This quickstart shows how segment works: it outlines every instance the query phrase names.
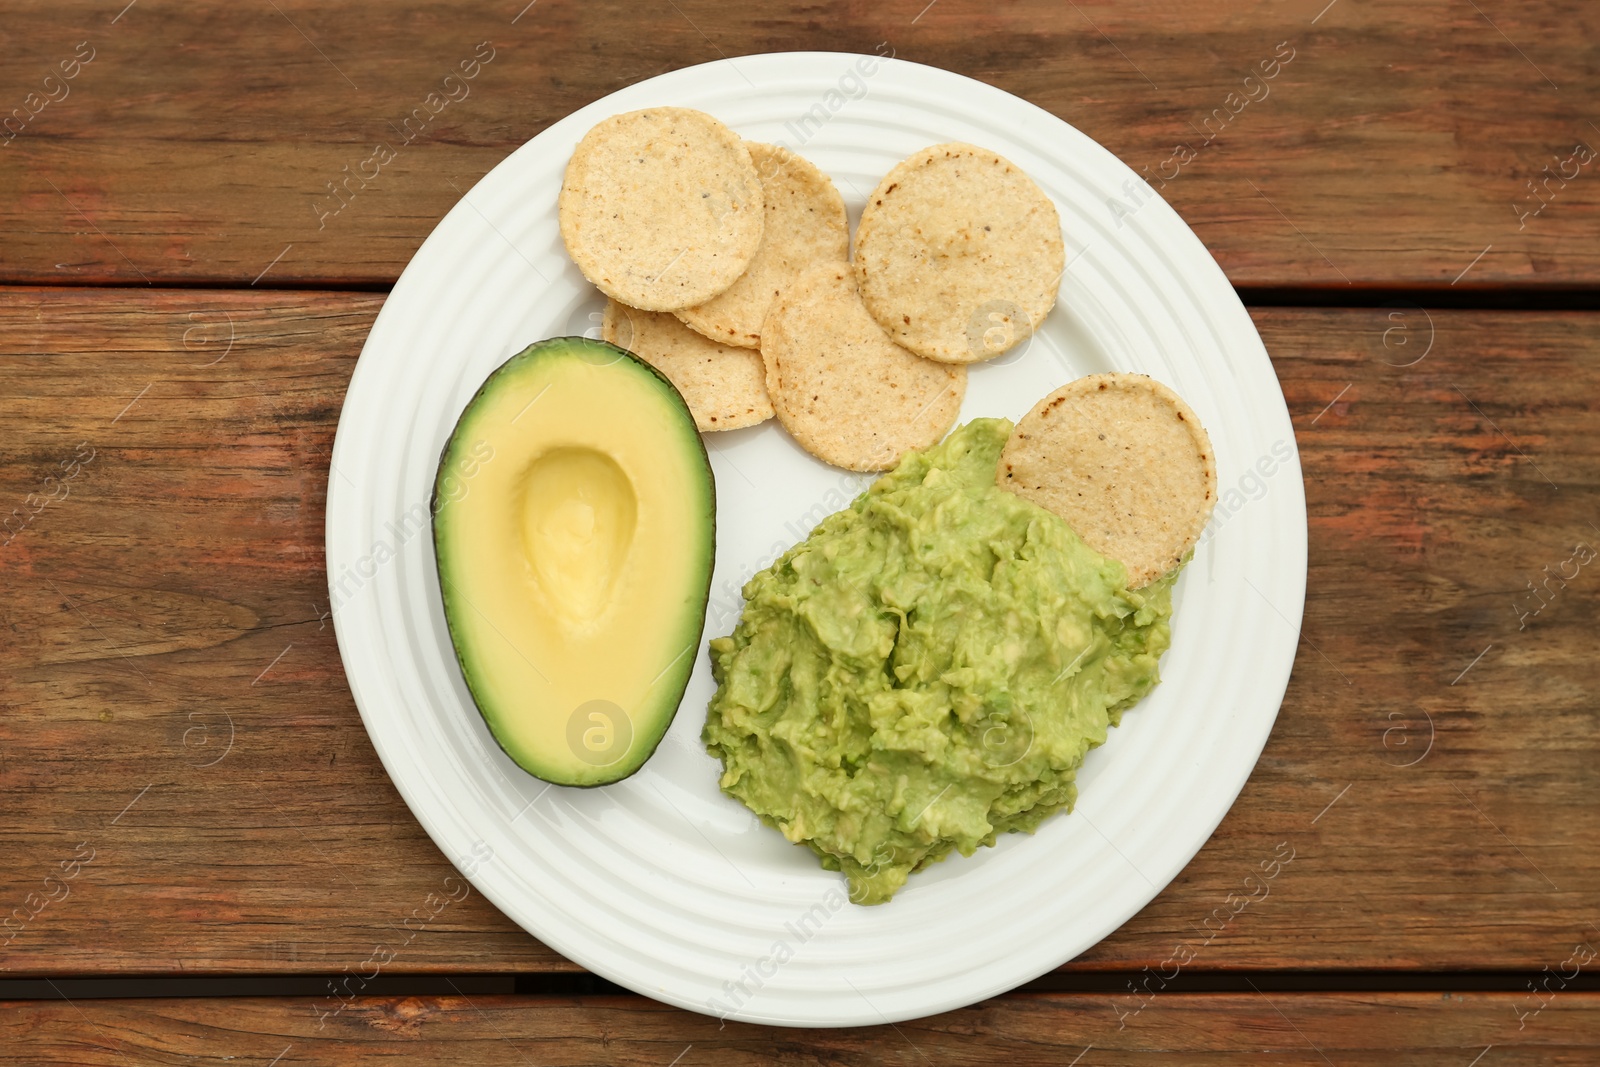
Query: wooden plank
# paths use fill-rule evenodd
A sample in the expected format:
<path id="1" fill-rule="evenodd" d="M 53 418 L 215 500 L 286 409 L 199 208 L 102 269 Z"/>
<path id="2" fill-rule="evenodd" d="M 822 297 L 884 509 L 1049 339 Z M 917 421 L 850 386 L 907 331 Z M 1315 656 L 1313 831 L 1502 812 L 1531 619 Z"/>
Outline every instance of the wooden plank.
<path id="1" fill-rule="evenodd" d="M 551 1063 L 607 1063 L 616 1067 L 719 1064 L 1012 1064 L 1089 1067 L 1245 1064 L 1310 1067 L 1407 1064 L 1411 1067 L 1499 1067 L 1591 1065 L 1600 1053 L 1600 994 L 1572 992 L 1549 998 L 1539 1014 L 1529 1016 L 1528 998 L 1510 994 L 1167 994 L 1141 1018 L 1120 1028 L 1106 997 L 1083 995 L 1008 995 L 965 1009 L 890 1027 L 803 1030 L 725 1023 L 638 998 L 426 997 L 357 999 L 334 1014 L 326 1002 L 301 998 L 174 999 L 0 1002 L 0 1062 L 76 1065 L 215 1062 L 301 1065 L 388 1062 L 464 1062 L 490 1067 Z"/>
<path id="2" fill-rule="evenodd" d="M 0 139 L 0 281 L 137 283 L 389 284 L 440 217 L 477 178 L 550 123 L 614 89 L 678 67 L 753 52 L 795 49 L 878 51 L 976 76 L 1051 110 L 1105 144 L 1171 199 L 1239 286 L 1594 285 L 1600 274 L 1600 183 L 1590 158 L 1600 139 L 1590 107 L 1600 88 L 1588 43 L 1600 36 L 1600 7 L 1577 0 L 1523 3 L 1377 5 L 1319 0 L 1198 5 L 1169 0 L 1077 4 L 1024 0 L 982 11 L 954 0 L 866 5 L 840 0 L 762 9 L 759 18 L 729 0 L 639 6 L 622 2 L 448 5 L 422 0 L 329 7 L 300 0 L 252 8 L 139 5 L 114 16 L 98 3 L 33 0 L 7 7 L 8 72 L 0 82 L 0 111 L 27 106 Z M 442 81 L 488 42 L 490 59 L 467 84 Z M 403 122 L 438 91 L 457 95 L 424 124 Z M 333 217 L 329 186 L 359 172 L 348 204 Z M 390 163 L 371 163 L 380 143 L 396 154 Z"/>
<path id="3" fill-rule="evenodd" d="M 326 609 L 321 537 L 329 450 L 342 391 L 380 297 L 339 293 L 0 289 L 0 509 L 43 507 L 0 553 L 0 705 L 1 905 L 37 913 L 0 951 L 0 969 L 13 974 L 338 973 L 357 968 L 417 910 L 461 890 L 384 775 L 348 695 Z M 1595 567 L 1571 563 L 1577 541 L 1599 546 L 1600 364 L 1594 315 L 1269 308 L 1255 313 L 1293 411 L 1306 472 L 1312 542 L 1304 640 L 1281 716 L 1254 775 L 1216 835 L 1164 893 L 1072 969 L 1383 968 L 1539 968 L 1560 964 L 1577 940 L 1599 938 L 1600 812 L 1582 799 L 1600 793 L 1592 636 L 1600 588 Z M 450 904 L 402 949 L 391 971 L 497 973 L 572 968 L 472 895 Z M 1222 486 L 1225 508 L 1278 489 L 1270 478 Z M 68 898 L 42 905 L 46 877 L 73 868 Z M 1289 849 L 1294 854 L 1257 901 L 1260 870 Z"/>

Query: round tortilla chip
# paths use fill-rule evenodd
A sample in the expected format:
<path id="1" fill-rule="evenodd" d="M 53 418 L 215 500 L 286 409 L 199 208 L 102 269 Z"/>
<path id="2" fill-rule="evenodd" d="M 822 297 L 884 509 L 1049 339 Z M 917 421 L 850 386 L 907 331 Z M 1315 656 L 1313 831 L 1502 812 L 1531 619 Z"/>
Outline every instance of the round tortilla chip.
<path id="1" fill-rule="evenodd" d="M 925 360 L 891 341 L 862 306 L 849 265 L 814 266 L 798 276 L 773 305 L 761 329 L 768 392 L 779 420 L 802 447 L 823 461 L 852 470 L 871 471 L 893 467 L 905 451 L 928 447 L 942 438 L 956 418 L 965 393 L 966 368 Z"/>
<path id="2" fill-rule="evenodd" d="M 962 364 L 995 358 L 1031 335 L 1054 305 L 1065 262 L 1059 215 L 1053 202 L 1020 168 L 988 149 L 958 142 L 924 148 L 892 169 L 869 198 L 856 232 L 854 258 L 862 300 L 875 319 L 896 342 L 927 358 Z"/>
<path id="3" fill-rule="evenodd" d="M 1216 467 L 1209 438 L 1193 410 L 1168 387 L 1144 375 L 1115 373 L 1081 377 L 1046 396 L 1017 424 L 1000 457 L 996 483 L 1058 514 L 1091 548 L 1126 565 L 1129 587 L 1138 589 L 1178 566 L 1200 536 L 1216 502 Z"/>
<path id="4" fill-rule="evenodd" d="M 603 339 L 631 351 L 664 374 L 684 398 L 701 432 L 736 429 L 758 424 L 774 415 L 766 390 L 764 365 L 759 353 L 718 343 L 687 328 L 671 314 L 634 309 L 610 300 L 605 310 L 602 328 Z"/>
<path id="5" fill-rule="evenodd" d="M 692 109 L 660 107 L 617 115 L 600 122 L 582 138 L 567 166 L 558 203 L 559 226 L 567 251 L 584 275 L 607 295 L 634 308 L 669 312 L 705 302 L 731 286 L 746 270 L 759 245 L 764 225 L 764 203 L 755 167 L 742 140 L 716 118 Z"/>
<path id="6" fill-rule="evenodd" d="M 848 221 L 844 201 L 829 177 L 813 164 L 781 147 L 746 141 L 761 182 L 765 208 L 765 226 L 758 250 L 744 274 L 727 290 L 703 304 L 677 311 L 676 316 L 696 331 L 726 344 L 752 348 L 759 347 L 761 325 L 774 299 L 804 269 L 822 263 L 846 264 L 849 256 Z"/>

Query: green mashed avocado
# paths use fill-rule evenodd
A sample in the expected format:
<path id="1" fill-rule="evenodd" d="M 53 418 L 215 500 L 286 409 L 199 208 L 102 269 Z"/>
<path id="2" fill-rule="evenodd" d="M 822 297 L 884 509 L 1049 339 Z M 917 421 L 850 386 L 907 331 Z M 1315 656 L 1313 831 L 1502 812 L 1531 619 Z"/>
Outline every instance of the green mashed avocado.
<path id="1" fill-rule="evenodd" d="M 1139 591 L 1128 590 L 1123 565 L 1089 549 L 1059 517 L 994 485 L 995 464 L 1013 426 L 1008 420 L 981 419 L 965 424 L 927 452 L 911 454 L 744 587 L 745 608 L 733 634 L 709 644 L 718 688 L 708 708 L 703 743 L 724 765 L 720 786 L 789 838 L 816 851 L 826 869 L 843 871 L 856 904 L 886 903 L 915 871 L 956 851 L 968 856 L 1004 831 L 1033 831 L 1049 815 L 1075 803 L 1075 775 L 1087 751 L 1105 741 L 1108 727 L 1158 682 L 1158 658 L 1168 646 L 1171 574 Z"/>

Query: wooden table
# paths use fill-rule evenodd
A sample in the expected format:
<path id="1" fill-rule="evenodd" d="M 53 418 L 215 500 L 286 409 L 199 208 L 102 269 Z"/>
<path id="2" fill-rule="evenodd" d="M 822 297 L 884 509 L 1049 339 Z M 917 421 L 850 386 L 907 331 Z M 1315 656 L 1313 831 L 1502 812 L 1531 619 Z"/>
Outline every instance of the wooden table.
<path id="1" fill-rule="evenodd" d="M 10 909 L 1 960 L 0 1061 L 35 1064 L 459 1062 L 476 1063 L 1428 1064 L 1454 1067 L 1600 1063 L 1600 731 L 1597 726 L 1600 511 L 1600 126 L 1600 8 L 1580 0 L 1113 2 L 923 0 L 756 6 L 715 0 L 458 4 L 408 0 L 335 9 L 299 0 L 247 4 L 9 2 L 0 25 L 0 233 L 0 511 L 10 511 L 0 562 L 0 903 Z M 879 48 L 995 83 L 1060 115 L 1148 174 L 1206 242 L 1249 304 L 1283 383 L 1307 477 L 1311 568 L 1300 652 L 1276 729 L 1235 807 L 1189 867 L 1127 926 L 1047 978 L 978 1006 L 892 1027 L 807 1032 L 726 1024 L 621 993 L 524 934 L 474 893 L 437 905 L 451 871 L 384 775 L 354 709 L 329 623 L 321 535 L 333 432 L 350 371 L 388 286 L 459 193 L 548 123 L 616 88 L 686 64 L 765 50 Z M 467 98 L 450 104 L 334 216 L 328 194 L 463 60 L 488 54 Z M 1208 932 L 1200 924 L 1283 842 L 1294 851 L 1268 897 Z M 419 907 L 432 918 L 375 976 L 363 965 Z M 1277 58 L 1267 96 L 1243 79 Z"/>

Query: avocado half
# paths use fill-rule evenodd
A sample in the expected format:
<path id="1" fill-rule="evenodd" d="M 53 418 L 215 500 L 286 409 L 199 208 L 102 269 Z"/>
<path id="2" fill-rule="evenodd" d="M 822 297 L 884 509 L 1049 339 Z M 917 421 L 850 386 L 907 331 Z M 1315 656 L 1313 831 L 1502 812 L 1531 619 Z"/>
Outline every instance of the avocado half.
<path id="1" fill-rule="evenodd" d="M 714 558 L 716 491 L 706 452 L 686 403 L 666 377 L 622 348 L 586 338 L 566 336 L 535 343 L 496 369 L 469 402 L 443 450 L 433 495 L 433 535 L 445 617 L 467 687 L 498 743 L 525 771 L 554 784 L 595 787 L 635 773 L 655 750 L 680 705 L 701 638 Z"/>

